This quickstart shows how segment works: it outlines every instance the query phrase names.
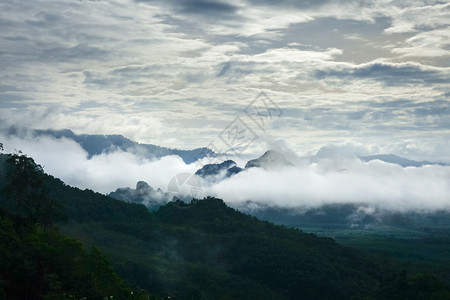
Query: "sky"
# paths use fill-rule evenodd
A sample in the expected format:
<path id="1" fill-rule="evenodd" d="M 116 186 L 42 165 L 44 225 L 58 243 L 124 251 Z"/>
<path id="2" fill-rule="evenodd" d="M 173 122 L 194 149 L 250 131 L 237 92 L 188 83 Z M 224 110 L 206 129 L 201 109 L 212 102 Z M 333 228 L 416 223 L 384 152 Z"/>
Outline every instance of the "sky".
<path id="1" fill-rule="evenodd" d="M 340 149 L 361 154 L 392 153 L 410 158 L 450 162 L 450 1 L 407 1 L 279 0 L 229 0 L 120 0 L 96 1 L 6 0 L 0 2 L 0 126 L 22 125 L 28 128 L 51 129 L 69 128 L 78 133 L 121 134 L 140 142 L 185 149 L 208 146 L 223 152 L 236 146 L 230 139 L 230 131 L 246 132 L 247 136 L 239 151 L 260 154 L 267 148 L 283 145 L 301 155 L 312 155 L 324 145 L 337 145 Z"/>

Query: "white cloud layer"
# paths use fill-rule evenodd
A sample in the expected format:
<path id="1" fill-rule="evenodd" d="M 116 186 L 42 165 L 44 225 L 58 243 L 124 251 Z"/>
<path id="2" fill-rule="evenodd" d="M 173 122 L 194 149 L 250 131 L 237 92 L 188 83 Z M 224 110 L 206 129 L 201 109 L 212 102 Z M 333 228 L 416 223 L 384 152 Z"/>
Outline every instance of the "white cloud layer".
<path id="1" fill-rule="evenodd" d="M 418 168 L 414 167 L 403 168 L 398 165 L 390 164 L 379 161 L 361 162 L 354 153 L 368 153 L 379 149 L 368 149 L 361 145 L 347 145 L 338 146 L 330 145 L 325 148 L 313 163 L 306 159 L 295 159 L 296 165 L 276 171 L 269 171 L 257 168 L 249 169 L 218 183 L 203 182 L 202 196 L 213 195 L 221 198 L 233 205 L 249 200 L 278 207 L 291 208 L 317 207 L 323 204 L 340 203 L 365 203 L 381 209 L 397 211 L 429 211 L 443 209 L 450 210 L 450 167 L 433 165 Z M 87 153 L 77 144 L 71 140 L 40 137 L 34 139 L 0 136 L 7 152 L 19 149 L 35 159 L 37 163 L 43 165 L 46 172 L 60 178 L 66 183 L 83 189 L 87 188 L 104 193 L 109 193 L 120 187 L 134 187 L 137 181 L 146 181 L 154 188 L 160 188 L 166 192 L 170 180 L 175 176 L 182 173 L 194 173 L 200 166 L 196 163 L 187 165 L 178 156 L 169 156 L 153 161 L 146 160 L 129 153 L 119 152 L 98 155 L 88 159 Z M 284 152 L 292 162 L 295 158 L 284 145 L 279 142 L 277 150 Z"/>
<path id="2" fill-rule="evenodd" d="M 103 193 L 109 193 L 120 187 L 134 187 L 138 181 L 144 180 L 152 184 L 152 187 L 159 188 L 166 190 L 168 182 L 177 174 L 186 172 L 191 173 L 196 171 L 196 166 L 192 164 L 187 166 L 179 156 L 167 156 L 155 161 L 146 160 L 127 152 L 115 152 L 93 156 L 90 160 L 87 153 L 74 141 L 66 138 L 56 139 L 45 136 L 34 138 L 0 137 L 5 146 L 5 152 L 10 152 L 18 150 L 35 159 L 37 163 L 42 165 L 47 173 L 59 178 L 68 184 L 83 189 L 87 188 Z"/>
<path id="3" fill-rule="evenodd" d="M 400 166 L 377 161 L 364 163 L 357 159 L 343 159 L 336 161 L 336 157 L 332 160 L 326 159 L 314 164 L 287 168 L 280 171 L 266 171 L 262 169 L 250 169 L 212 186 L 209 192 L 231 203 L 237 203 L 249 200 L 273 206 L 289 208 L 318 207 L 324 204 L 345 203 L 364 203 L 381 209 L 399 211 L 430 211 L 442 209 L 450 209 L 449 187 L 450 173 L 450 167 L 436 166 L 412 167 L 404 168 Z"/>

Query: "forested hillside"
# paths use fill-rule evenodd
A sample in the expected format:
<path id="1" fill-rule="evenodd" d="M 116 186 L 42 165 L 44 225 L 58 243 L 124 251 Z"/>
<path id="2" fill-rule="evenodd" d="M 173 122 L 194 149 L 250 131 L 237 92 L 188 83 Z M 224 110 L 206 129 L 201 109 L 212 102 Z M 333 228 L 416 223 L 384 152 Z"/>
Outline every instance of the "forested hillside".
<path id="1" fill-rule="evenodd" d="M 0 234 L 0 297 L 8 299 L 71 299 L 85 297 L 93 299 L 98 299 L 104 296 L 115 295 L 120 298 L 125 298 L 129 296 L 130 291 L 125 282 L 117 276 L 104 254 L 98 248 L 94 247 L 87 251 L 79 241 L 61 234 L 55 224 L 65 219 L 64 209 L 60 202 L 56 201 L 49 197 L 44 181 L 48 179 L 40 166 L 35 164 L 32 159 L 24 156 L 14 155 L 12 156 L 2 156 L 2 179 L 1 183 Z"/>
<path id="2" fill-rule="evenodd" d="M 440 279 L 428 274 L 413 273 L 409 270 L 399 269 L 395 263 L 339 244 L 329 238 L 320 238 L 302 231 L 272 224 L 241 213 L 227 206 L 222 200 L 214 198 L 192 201 L 189 205 L 182 202 L 172 202 L 151 213 L 142 205 L 126 203 L 88 190 L 83 191 L 66 185 L 58 179 L 48 175 L 30 158 L 19 155 L 0 155 L 1 225 L 0 234 L 1 291 L 6 299 L 65 299 L 86 297 L 93 300 L 113 295 L 115 299 L 128 299 L 130 292 L 143 289 L 152 294 L 173 299 L 429 299 L 449 299 L 449 289 Z"/>

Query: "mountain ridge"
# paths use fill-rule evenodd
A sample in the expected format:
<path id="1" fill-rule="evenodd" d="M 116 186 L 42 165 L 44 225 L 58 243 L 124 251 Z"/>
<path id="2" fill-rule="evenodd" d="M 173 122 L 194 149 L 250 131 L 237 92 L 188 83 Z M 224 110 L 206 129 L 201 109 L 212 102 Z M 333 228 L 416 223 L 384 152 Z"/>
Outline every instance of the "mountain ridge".
<path id="1" fill-rule="evenodd" d="M 33 137 L 43 136 L 47 135 L 56 138 L 60 138 L 64 137 L 73 140 L 77 143 L 87 152 L 90 157 L 104 153 L 108 153 L 117 149 L 124 151 L 129 151 L 137 155 L 141 155 L 149 159 L 155 159 L 170 155 L 176 155 L 181 157 L 185 163 L 189 164 L 206 157 L 219 157 L 221 153 L 216 153 L 207 147 L 203 147 L 187 150 L 178 149 L 165 147 L 152 144 L 145 144 L 139 143 L 119 134 L 112 134 L 108 135 L 98 134 L 75 134 L 72 130 L 68 129 L 55 130 L 51 129 L 42 130 L 38 129 L 31 130 L 14 126 L 1 129 L 5 134 L 18 136 L 25 135 L 30 131 Z M 401 165 L 403 167 L 419 167 L 427 165 L 431 165 L 450 166 L 450 163 L 436 161 L 422 160 L 415 160 L 392 154 L 383 154 L 378 154 L 358 156 L 359 159 L 365 162 L 379 159 L 384 162 Z M 247 162 L 246 166 L 249 167 L 259 163 L 264 160 L 265 154 L 269 159 L 271 155 L 276 160 L 284 160 L 283 165 L 292 165 L 281 153 L 271 150 L 267 150 L 264 154 Z M 309 158 L 314 160 L 321 157 L 324 147 L 314 156 Z M 239 171 L 236 168 L 232 173 Z M 280 154 L 278 158 L 276 153 Z"/>
<path id="2" fill-rule="evenodd" d="M 403 167 L 421 167 L 427 165 L 432 165 L 449 166 L 450 164 L 445 163 L 441 162 L 432 162 L 427 160 L 425 161 L 418 161 L 409 159 L 393 154 L 375 154 L 377 155 L 364 156 L 360 156 L 359 158 L 364 161 L 380 160 L 387 163 L 397 164 Z"/>
<path id="3" fill-rule="evenodd" d="M 213 157 L 218 156 L 214 151 L 206 147 L 197 148 L 189 150 L 183 150 L 164 147 L 151 144 L 144 144 L 136 142 L 119 134 L 104 135 L 100 134 L 75 134 L 71 129 L 54 130 L 50 129 L 42 130 L 40 129 L 30 130 L 12 126 L 3 130 L 7 135 L 20 136 L 30 133 L 32 137 L 49 136 L 57 139 L 64 138 L 71 139 L 81 146 L 88 154 L 89 158 L 104 153 L 108 153 L 115 150 L 119 150 L 132 153 L 147 159 L 156 159 L 170 155 L 176 155 L 182 158 L 185 163 L 189 164 L 208 156 Z"/>

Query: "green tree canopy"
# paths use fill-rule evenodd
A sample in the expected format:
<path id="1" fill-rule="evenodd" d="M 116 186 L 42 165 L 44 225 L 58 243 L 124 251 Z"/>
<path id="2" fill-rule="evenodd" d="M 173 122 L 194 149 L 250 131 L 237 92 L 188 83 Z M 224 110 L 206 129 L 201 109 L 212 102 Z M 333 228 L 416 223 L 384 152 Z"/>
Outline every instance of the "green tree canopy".
<path id="1" fill-rule="evenodd" d="M 11 154 L 7 160 L 9 167 L 7 173 L 7 181 L 5 189 L 6 195 L 13 201 L 19 218 L 26 224 L 40 224 L 47 227 L 65 219 L 62 213 L 62 205 L 49 197 L 47 189 L 44 184 L 45 176 L 42 166 L 34 162 L 32 158 L 19 154 Z"/>

